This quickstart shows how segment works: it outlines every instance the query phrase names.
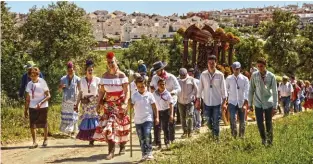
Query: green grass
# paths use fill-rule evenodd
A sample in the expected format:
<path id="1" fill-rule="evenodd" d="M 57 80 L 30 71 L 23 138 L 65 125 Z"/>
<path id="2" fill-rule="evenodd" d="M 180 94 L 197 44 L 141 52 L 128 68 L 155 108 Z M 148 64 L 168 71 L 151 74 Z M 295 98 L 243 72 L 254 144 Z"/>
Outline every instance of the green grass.
<path id="1" fill-rule="evenodd" d="M 2 107 L 1 112 L 1 141 L 4 145 L 5 144 L 11 143 L 23 140 L 30 139 L 31 137 L 29 126 L 29 119 L 24 118 L 24 109 L 22 104 L 21 103 L 20 107 Z M 59 133 L 59 128 L 61 120 L 61 106 L 59 105 L 53 105 L 49 107 L 48 112 L 48 125 L 50 133 L 50 134 L 54 134 Z M 37 136 L 43 135 L 43 129 L 39 129 L 37 132 Z"/>
<path id="2" fill-rule="evenodd" d="M 169 163 L 174 164 L 179 163 L 209 164 L 213 163 L 220 164 L 235 164 L 239 163 L 250 164 L 262 164 L 266 163 L 275 164 L 281 164 L 285 163 L 296 164 L 302 164 L 313 163 L 313 112 L 311 111 L 280 119 L 274 121 L 274 145 L 271 147 L 265 147 L 261 144 L 261 140 L 256 125 L 249 125 L 246 130 L 246 140 L 238 139 L 233 139 L 230 134 L 230 130 L 228 129 L 221 132 L 221 138 L 218 144 L 213 141 L 209 133 L 203 134 L 198 138 L 192 141 L 188 140 L 175 144 L 171 146 L 171 151 L 159 153 L 156 156 L 157 161 L 154 163 Z"/>

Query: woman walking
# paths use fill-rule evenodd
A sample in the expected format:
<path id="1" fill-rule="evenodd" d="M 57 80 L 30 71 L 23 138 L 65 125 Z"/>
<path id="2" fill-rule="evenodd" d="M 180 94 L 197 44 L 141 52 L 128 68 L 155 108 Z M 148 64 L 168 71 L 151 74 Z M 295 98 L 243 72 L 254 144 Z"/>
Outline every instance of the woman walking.
<path id="1" fill-rule="evenodd" d="M 116 59 L 113 52 L 109 52 L 106 57 L 108 66 L 108 71 L 104 73 L 101 79 L 100 87 L 99 100 L 99 106 L 102 106 L 104 113 L 100 120 L 99 126 L 98 126 L 93 138 L 98 141 L 104 141 L 108 143 L 108 149 L 109 153 L 106 158 L 108 160 L 114 158 L 115 146 L 116 143 L 120 145 L 119 155 L 125 154 L 125 146 L 128 140 L 128 136 L 130 131 L 130 120 L 127 114 L 127 107 L 129 96 L 128 89 L 128 79 L 124 73 L 119 70 Z M 103 99 L 105 94 L 105 101 Z"/>
<path id="2" fill-rule="evenodd" d="M 39 78 L 40 72 L 40 71 L 37 67 L 33 67 L 29 69 L 28 73 L 31 80 L 27 85 L 26 90 L 26 98 L 25 109 L 24 114 L 27 119 L 29 116 L 31 133 L 33 141 L 33 145 L 29 147 L 32 148 L 30 149 L 39 147 L 36 141 L 36 134 L 35 129 L 38 128 L 44 128 L 44 140 L 42 146 L 46 147 L 48 143 L 47 141 L 48 129 L 47 117 L 48 111 L 48 101 L 50 98 L 50 94 L 49 89 L 45 80 L 41 78 Z"/>
<path id="3" fill-rule="evenodd" d="M 76 105 L 78 94 L 78 84 L 80 80 L 80 78 L 79 77 L 75 75 L 74 66 L 72 62 L 71 61 L 67 63 L 67 75 L 63 76 L 60 81 L 59 90 L 62 90 L 63 92 L 62 108 L 61 113 L 61 120 L 60 131 L 70 135 L 71 136 L 75 134 L 76 131 L 77 133 L 78 128 L 77 124 L 78 118 L 78 113 Z"/>
<path id="4" fill-rule="evenodd" d="M 312 86 L 309 81 L 305 81 L 305 91 L 306 97 L 305 95 L 306 99 L 305 102 L 303 106 L 305 109 L 306 112 L 307 108 L 312 109 L 313 109 L 313 90 Z"/>
<path id="5" fill-rule="evenodd" d="M 89 141 L 89 145 L 94 145 L 94 142 L 93 138 L 92 138 L 98 125 L 98 114 L 97 109 L 98 101 L 98 87 L 100 82 L 100 78 L 93 76 L 94 65 L 92 61 L 87 59 L 86 64 L 86 76 L 82 78 L 79 85 L 81 87 L 78 87 L 80 92 L 79 93 L 78 100 L 76 105 L 76 109 L 78 107 L 80 102 L 82 103 L 82 110 L 83 108 L 82 114 L 80 118 L 82 121 L 79 127 L 79 132 L 76 138 L 82 140 Z"/>

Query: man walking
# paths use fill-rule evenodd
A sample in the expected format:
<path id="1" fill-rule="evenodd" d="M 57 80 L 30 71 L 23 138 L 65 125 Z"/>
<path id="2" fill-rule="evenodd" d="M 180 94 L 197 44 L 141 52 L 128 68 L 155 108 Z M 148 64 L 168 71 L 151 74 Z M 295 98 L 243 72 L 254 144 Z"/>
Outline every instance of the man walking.
<path id="1" fill-rule="evenodd" d="M 202 73 L 200 77 L 200 82 L 197 95 L 196 107 L 199 109 L 200 107 L 200 99 L 203 93 L 204 109 L 204 114 L 207 119 L 208 123 L 208 127 L 213 130 L 212 131 L 213 137 L 218 141 L 220 129 L 219 124 L 220 119 L 221 115 L 221 106 L 223 110 L 227 110 L 226 101 L 226 94 L 227 96 L 225 81 L 223 73 L 219 71 L 216 69 L 216 65 L 217 59 L 215 55 L 212 55 L 208 57 L 208 70 L 207 70 L 203 72 Z"/>
<path id="2" fill-rule="evenodd" d="M 241 64 L 238 62 L 234 62 L 232 65 L 233 75 L 228 76 L 226 80 L 226 86 L 228 94 L 228 107 L 230 114 L 230 121 L 231 133 L 236 139 L 237 135 L 236 118 L 237 113 L 238 111 L 239 121 L 239 137 L 244 137 L 245 127 L 245 119 L 246 109 L 248 104 L 248 100 L 249 82 L 248 78 L 243 75 L 240 73 L 241 69 Z"/>
<path id="3" fill-rule="evenodd" d="M 191 137 L 192 135 L 193 125 L 194 105 L 194 101 L 195 101 L 198 88 L 193 77 L 188 76 L 187 71 L 187 69 L 183 68 L 179 69 L 180 78 L 178 81 L 180 85 L 181 89 L 181 90 L 178 94 L 178 107 L 180 114 L 182 124 L 183 132 L 182 138 Z"/>
<path id="4" fill-rule="evenodd" d="M 288 116 L 290 111 L 290 105 L 291 97 L 293 94 L 294 90 L 292 85 L 289 81 L 288 83 L 288 78 L 287 76 L 283 76 L 283 80 L 281 84 L 279 85 L 278 90 L 279 99 L 283 107 L 284 111 L 284 116 Z"/>
<path id="5" fill-rule="evenodd" d="M 257 65 L 258 71 L 253 73 L 251 77 L 250 85 L 249 90 L 249 109 L 253 112 L 253 104 L 255 107 L 255 113 L 258 127 L 262 142 L 263 145 L 272 145 L 273 141 L 273 137 L 272 116 L 273 113 L 276 109 L 278 104 L 277 100 L 278 100 L 277 86 L 276 79 L 275 75 L 267 70 L 266 69 L 267 61 L 263 58 L 258 58 Z M 264 121 L 264 114 L 265 116 L 266 132 L 265 134 Z M 251 103 L 254 102 L 254 104 Z"/>

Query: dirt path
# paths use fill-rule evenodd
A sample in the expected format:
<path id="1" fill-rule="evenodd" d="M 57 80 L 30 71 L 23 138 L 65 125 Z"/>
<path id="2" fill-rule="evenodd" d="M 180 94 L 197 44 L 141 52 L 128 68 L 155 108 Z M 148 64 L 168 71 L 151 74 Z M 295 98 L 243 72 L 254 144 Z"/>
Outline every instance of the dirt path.
<path id="1" fill-rule="evenodd" d="M 130 149 L 127 145 L 126 154 L 122 156 L 117 155 L 119 148 L 117 145 L 115 153 L 116 155 L 114 159 L 110 161 L 104 159 L 107 153 L 107 147 L 106 143 L 96 142 L 94 147 L 88 146 L 88 142 L 68 138 L 64 139 L 49 138 L 49 143 L 48 147 L 44 148 L 40 146 L 36 149 L 29 149 L 28 147 L 32 144 L 31 139 L 29 142 L 25 142 L 6 146 L 1 148 L 1 163 L 5 164 L 36 163 L 112 163 L 110 164 L 134 163 L 141 159 L 141 153 L 138 138 L 135 132 L 135 128 L 133 128 L 133 158 L 130 157 Z M 177 125 L 176 138 L 179 139 L 182 133 L 181 125 Z M 202 126 L 201 133 L 205 132 L 207 128 Z M 229 128 L 229 126 L 225 126 L 221 123 L 222 129 Z M 276 115 L 274 119 L 281 117 L 281 115 Z M 38 144 L 42 144 L 42 140 L 38 140 Z M 253 124 L 256 122 L 248 122 L 248 124 Z"/>

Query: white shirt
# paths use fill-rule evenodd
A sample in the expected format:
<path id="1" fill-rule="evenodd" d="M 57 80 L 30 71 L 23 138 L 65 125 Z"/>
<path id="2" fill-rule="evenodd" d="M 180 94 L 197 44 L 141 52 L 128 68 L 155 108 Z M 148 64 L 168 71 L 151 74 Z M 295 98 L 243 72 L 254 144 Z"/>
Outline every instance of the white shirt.
<path id="1" fill-rule="evenodd" d="M 294 92 L 293 86 L 292 86 L 290 82 L 285 83 L 287 84 L 282 83 L 279 85 L 278 90 L 279 92 L 280 90 L 280 96 L 282 97 L 286 97 L 291 96 L 291 93 Z"/>
<path id="2" fill-rule="evenodd" d="M 30 101 L 29 108 L 36 108 L 38 103 L 39 103 L 46 97 L 45 94 L 46 91 L 49 91 L 49 89 L 45 80 L 41 78 L 40 77 L 37 83 L 33 83 L 31 80 L 27 85 L 26 88 L 26 92 L 28 92 L 30 97 Z M 48 101 L 47 101 L 43 103 L 40 108 L 47 108 L 48 106 Z"/>
<path id="3" fill-rule="evenodd" d="M 178 94 L 178 102 L 181 104 L 188 104 L 194 101 L 196 97 L 198 89 L 198 85 L 196 83 L 194 78 L 190 76 L 188 76 L 184 79 L 179 79 L 178 81 L 181 87 L 181 91 Z"/>
<path id="4" fill-rule="evenodd" d="M 236 77 L 235 75 L 231 75 L 226 78 L 226 85 L 228 96 L 228 102 L 233 105 L 237 106 L 240 108 L 242 107 L 245 100 L 249 101 L 248 100 L 249 88 L 249 79 L 243 75 L 241 74 L 240 74 Z"/>
<path id="5" fill-rule="evenodd" d="M 166 110 L 170 108 L 170 104 L 174 104 L 174 100 L 171 95 L 167 90 L 164 90 L 163 93 L 159 93 L 157 89 L 153 94 L 154 97 L 156 101 L 156 105 L 159 112 L 160 111 Z"/>
<path id="6" fill-rule="evenodd" d="M 88 93 L 88 87 L 86 79 L 86 77 L 82 78 L 81 77 L 80 85 L 81 83 L 80 87 L 81 85 L 81 90 L 83 93 L 83 97 L 88 95 L 92 95 L 97 96 L 98 94 L 98 86 L 100 83 L 100 78 L 96 77 L 93 77 L 89 87 L 90 93 Z"/>
<path id="7" fill-rule="evenodd" d="M 206 71 L 202 72 L 201 76 L 200 77 L 200 82 L 198 90 L 199 90 L 198 95 L 197 93 L 197 98 L 201 98 L 203 93 L 203 100 L 206 106 L 214 106 L 221 105 L 222 101 L 226 98 L 227 94 L 225 81 L 223 73 L 217 70 L 215 72 L 211 77 L 211 75 L 207 69 Z M 212 88 L 210 87 L 212 84 Z"/>
<path id="8" fill-rule="evenodd" d="M 130 83 L 130 87 L 131 95 L 132 95 L 137 92 L 137 89 L 135 81 L 133 81 Z"/>
<path id="9" fill-rule="evenodd" d="M 153 113 L 152 104 L 155 104 L 155 99 L 152 93 L 151 93 L 147 91 L 141 95 L 137 90 L 131 97 L 132 104 L 134 105 L 134 120 L 135 124 L 141 124 L 145 122 L 149 121 L 153 122 Z"/>
<path id="10" fill-rule="evenodd" d="M 166 85 L 165 83 L 166 87 L 165 85 L 167 91 L 174 94 L 173 99 L 174 97 L 174 104 L 178 103 L 177 102 L 177 95 L 179 91 L 180 93 L 181 89 L 181 88 L 176 77 L 172 74 L 166 72 L 167 76 L 166 80 L 165 78 Z M 151 81 L 150 86 L 154 87 L 156 91 L 158 87 L 158 81 L 160 78 L 157 74 L 153 76 Z"/>

